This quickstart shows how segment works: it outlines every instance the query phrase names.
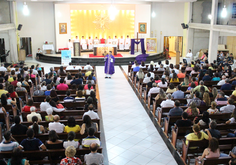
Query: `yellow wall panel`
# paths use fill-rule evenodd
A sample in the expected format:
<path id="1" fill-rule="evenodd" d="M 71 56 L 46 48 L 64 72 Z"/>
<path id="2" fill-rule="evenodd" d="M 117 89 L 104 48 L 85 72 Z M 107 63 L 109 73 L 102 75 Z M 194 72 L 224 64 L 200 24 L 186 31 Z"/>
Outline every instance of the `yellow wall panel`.
<path id="1" fill-rule="evenodd" d="M 71 10 L 71 38 L 74 39 L 78 35 L 80 40 L 84 35 L 85 39 L 88 39 L 90 35 L 93 38 L 97 37 L 100 38 L 108 38 L 109 35 L 113 39 L 116 35 L 119 39 L 122 35 L 125 39 L 128 34 L 131 37 L 134 33 L 134 10 L 118 10 L 118 12 L 115 18 L 115 20 L 111 21 L 107 24 L 109 26 L 104 31 L 100 29 L 96 29 L 97 25 L 94 23 L 92 23 L 96 20 L 96 16 L 98 16 L 102 14 L 108 16 L 108 11 L 106 10 Z"/>

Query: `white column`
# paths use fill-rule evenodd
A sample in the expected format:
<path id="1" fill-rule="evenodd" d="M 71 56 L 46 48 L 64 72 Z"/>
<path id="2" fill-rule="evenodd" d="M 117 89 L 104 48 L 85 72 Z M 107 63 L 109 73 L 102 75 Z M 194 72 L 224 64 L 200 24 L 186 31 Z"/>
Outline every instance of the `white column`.
<path id="1" fill-rule="evenodd" d="M 208 57 L 209 63 L 210 63 L 217 59 L 217 53 L 218 45 L 219 33 L 220 32 L 216 31 L 211 30 L 210 33 L 209 42 L 209 46 Z"/>
<path id="2" fill-rule="evenodd" d="M 217 14 L 218 4 L 218 0 L 212 0 L 211 17 L 212 15 L 211 23 L 211 27 L 216 24 L 217 18 Z"/>
<path id="3" fill-rule="evenodd" d="M 16 31 L 14 28 L 13 30 L 9 30 L 8 32 L 9 36 L 9 39 L 10 43 L 9 41 L 10 49 L 10 56 L 9 54 L 11 62 L 18 62 L 18 57 L 17 44 L 17 40 Z"/>

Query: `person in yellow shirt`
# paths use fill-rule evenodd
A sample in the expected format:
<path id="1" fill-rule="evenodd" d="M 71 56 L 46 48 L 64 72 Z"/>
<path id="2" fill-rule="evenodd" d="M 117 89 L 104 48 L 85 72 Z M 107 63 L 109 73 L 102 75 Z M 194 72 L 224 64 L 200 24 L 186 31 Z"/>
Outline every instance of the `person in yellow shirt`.
<path id="1" fill-rule="evenodd" d="M 91 72 L 90 67 L 87 72 L 86 71 L 85 75 L 87 78 L 90 74 L 91 76 L 92 70 Z"/>
<path id="2" fill-rule="evenodd" d="M 3 85 L 1 83 L 0 86 L 0 99 L 2 95 L 3 94 L 7 94 L 9 92 L 3 89 Z"/>
<path id="3" fill-rule="evenodd" d="M 176 73 L 173 73 L 173 77 L 171 78 L 170 83 L 176 83 L 174 82 L 178 83 L 179 81 L 179 80 Z"/>
<path id="4" fill-rule="evenodd" d="M 76 122 L 74 117 L 69 117 L 68 121 L 68 125 L 66 126 L 65 127 L 64 132 L 68 133 L 72 131 L 76 133 L 80 131 L 80 126 L 75 124 L 77 123 Z"/>

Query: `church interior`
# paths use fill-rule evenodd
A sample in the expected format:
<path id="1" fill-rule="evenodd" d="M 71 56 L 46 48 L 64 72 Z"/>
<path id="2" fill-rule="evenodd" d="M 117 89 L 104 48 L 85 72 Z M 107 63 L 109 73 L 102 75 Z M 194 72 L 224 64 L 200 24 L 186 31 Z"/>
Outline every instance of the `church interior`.
<path id="1" fill-rule="evenodd" d="M 56 165 L 185 165 L 212 165 L 223 164 L 236 165 L 236 22 L 236 0 L 0 0 L 0 143 L 0 165 L 31 165 L 35 164 Z"/>

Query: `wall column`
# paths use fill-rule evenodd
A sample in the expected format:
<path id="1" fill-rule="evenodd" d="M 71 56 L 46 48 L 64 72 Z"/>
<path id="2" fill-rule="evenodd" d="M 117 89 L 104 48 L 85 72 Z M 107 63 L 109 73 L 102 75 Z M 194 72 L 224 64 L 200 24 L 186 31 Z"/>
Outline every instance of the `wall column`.
<path id="1" fill-rule="evenodd" d="M 218 45 L 219 33 L 220 32 L 211 30 L 210 33 L 209 42 L 209 46 L 208 57 L 209 63 L 211 63 L 215 60 L 217 59 L 217 53 Z"/>

